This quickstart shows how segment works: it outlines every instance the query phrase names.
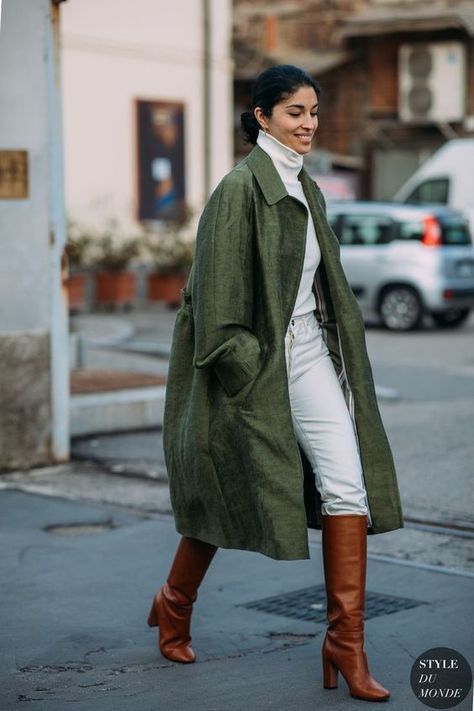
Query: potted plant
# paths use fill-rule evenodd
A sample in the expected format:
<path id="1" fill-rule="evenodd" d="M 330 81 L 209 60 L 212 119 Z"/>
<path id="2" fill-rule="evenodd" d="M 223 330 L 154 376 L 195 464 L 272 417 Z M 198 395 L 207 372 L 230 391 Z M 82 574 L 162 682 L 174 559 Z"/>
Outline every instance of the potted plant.
<path id="1" fill-rule="evenodd" d="M 145 238 L 145 246 L 152 265 L 151 272 L 148 276 L 148 298 L 152 301 L 162 301 L 172 307 L 180 305 L 182 297 L 182 290 L 186 283 L 194 255 L 195 239 L 194 225 L 189 217 L 181 224 L 167 224 L 153 231 L 147 231 Z"/>
<path id="2" fill-rule="evenodd" d="M 129 264 L 138 253 L 138 240 L 134 238 L 121 238 L 114 230 L 114 224 L 108 231 L 94 240 L 94 244 L 97 254 L 95 261 L 96 268 L 95 279 L 95 299 L 97 304 L 109 306 L 131 306 L 134 302 L 136 291 L 136 274 L 128 270 Z"/>
<path id="3" fill-rule="evenodd" d="M 86 307 L 86 274 L 85 269 L 88 265 L 88 255 L 92 239 L 90 235 L 82 231 L 80 227 L 74 221 L 68 221 L 66 249 L 67 263 L 68 268 L 67 285 L 69 309 L 72 311 L 80 310 Z"/>

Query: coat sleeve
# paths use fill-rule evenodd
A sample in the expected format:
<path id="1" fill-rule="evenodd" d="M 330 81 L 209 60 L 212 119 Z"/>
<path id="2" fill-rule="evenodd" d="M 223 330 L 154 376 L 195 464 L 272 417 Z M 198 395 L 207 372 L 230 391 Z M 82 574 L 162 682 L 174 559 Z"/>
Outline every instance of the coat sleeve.
<path id="1" fill-rule="evenodd" d="M 253 262 L 252 197 L 251 188 L 240 171 L 232 171 L 218 186 L 205 207 L 199 224 L 190 290 L 193 307 L 195 331 L 195 345 L 194 364 L 196 368 L 212 368 L 228 395 L 233 396 L 256 377 L 260 368 L 262 355 L 259 341 L 252 332 L 253 316 Z"/>

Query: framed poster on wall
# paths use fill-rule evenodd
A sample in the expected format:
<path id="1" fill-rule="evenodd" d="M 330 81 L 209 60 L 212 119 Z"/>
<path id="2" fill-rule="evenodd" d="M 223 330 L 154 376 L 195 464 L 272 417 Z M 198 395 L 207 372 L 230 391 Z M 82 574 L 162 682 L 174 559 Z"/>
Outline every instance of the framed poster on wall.
<path id="1" fill-rule="evenodd" d="M 184 125 L 184 104 L 177 102 L 136 100 L 138 144 L 138 219 L 143 221 L 154 220 L 181 220 L 185 213 Z"/>

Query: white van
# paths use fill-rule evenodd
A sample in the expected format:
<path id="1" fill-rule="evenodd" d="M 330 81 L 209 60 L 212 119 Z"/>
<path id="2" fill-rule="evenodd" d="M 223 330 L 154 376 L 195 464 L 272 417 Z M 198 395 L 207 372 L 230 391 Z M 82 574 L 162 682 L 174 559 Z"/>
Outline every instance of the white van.
<path id="1" fill-rule="evenodd" d="M 470 223 L 471 234 L 474 235 L 474 139 L 461 138 L 449 141 L 434 153 L 403 185 L 394 196 L 394 201 L 410 204 L 441 204 L 463 211 Z"/>

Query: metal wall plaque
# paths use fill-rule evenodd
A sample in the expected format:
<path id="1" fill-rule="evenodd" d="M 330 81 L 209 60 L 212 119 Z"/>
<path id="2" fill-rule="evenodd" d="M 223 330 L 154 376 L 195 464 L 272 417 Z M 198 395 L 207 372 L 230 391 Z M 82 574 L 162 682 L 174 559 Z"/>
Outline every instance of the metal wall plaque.
<path id="1" fill-rule="evenodd" d="M 28 155 L 27 151 L 21 150 L 0 150 L 0 199 L 24 199 L 28 197 Z"/>

